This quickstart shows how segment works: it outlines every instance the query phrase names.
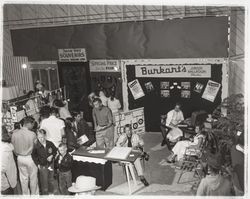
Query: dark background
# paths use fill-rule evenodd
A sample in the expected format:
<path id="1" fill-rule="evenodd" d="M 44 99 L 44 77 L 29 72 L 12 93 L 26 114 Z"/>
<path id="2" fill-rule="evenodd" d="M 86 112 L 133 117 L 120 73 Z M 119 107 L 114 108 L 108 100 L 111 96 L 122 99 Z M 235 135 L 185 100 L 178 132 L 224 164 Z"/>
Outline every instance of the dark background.
<path id="1" fill-rule="evenodd" d="M 30 61 L 58 60 L 58 49 L 73 48 L 85 48 L 87 53 L 87 59 L 137 59 L 184 58 L 219 58 L 228 56 L 228 17 L 223 16 L 219 17 L 196 17 L 181 19 L 176 19 L 160 21 L 140 21 L 112 23 L 98 24 L 87 24 L 66 26 L 50 27 L 32 28 L 11 30 L 11 36 L 14 56 L 27 56 Z"/>
<path id="2" fill-rule="evenodd" d="M 221 102 L 222 85 L 214 102 L 211 102 L 202 98 L 201 97 L 208 81 L 208 80 L 212 80 L 221 84 L 222 80 L 222 64 L 211 64 L 211 78 L 147 78 L 137 78 L 135 75 L 135 65 L 126 65 L 127 73 L 127 81 L 129 82 L 138 79 L 145 94 L 145 96 L 136 100 L 135 101 L 129 88 L 127 86 L 128 92 L 128 96 L 129 108 L 130 110 L 141 107 L 144 107 L 145 123 L 146 127 L 146 131 L 151 131 L 155 132 L 160 131 L 160 115 L 165 114 L 174 108 L 176 102 L 180 102 L 182 105 L 182 110 L 185 118 L 190 117 L 193 111 L 201 110 L 205 110 L 209 113 L 213 111 Z M 181 90 L 177 89 L 170 90 L 170 98 L 165 98 L 161 97 L 160 81 L 169 81 L 171 86 L 173 82 L 177 82 L 181 87 L 181 82 L 190 82 L 191 90 L 191 98 L 187 99 L 181 97 Z M 193 91 L 196 84 L 196 82 L 202 83 L 204 86 L 202 92 L 198 93 Z M 154 87 L 154 91 L 148 93 L 145 87 L 145 83 L 151 81 Z"/>

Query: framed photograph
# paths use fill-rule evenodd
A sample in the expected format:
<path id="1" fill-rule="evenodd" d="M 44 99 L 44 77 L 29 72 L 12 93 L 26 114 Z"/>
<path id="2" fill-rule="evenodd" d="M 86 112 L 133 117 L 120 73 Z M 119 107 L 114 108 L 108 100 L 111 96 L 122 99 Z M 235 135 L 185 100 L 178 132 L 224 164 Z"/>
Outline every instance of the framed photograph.
<path id="1" fill-rule="evenodd" d="M 192 93 L 188 90 L 182 90 L 181 93 L 181 97 L 184 98 L 190 98 L 191 94 Z"/>
<path id="2" fill-rule="evenodd" d="M 167 81 L 163 81 L 165 82 L 161 82 L 160 85 L 160 89 L 169 89 L 169 82 Z"/>
<path id="3" fill-rule="evenodd" d="M 181 82 L 181 88 L 185 90 L 189 90 L 190 88 L 190 82 Z"/>
<path id="4" fill-rule="evenodd" d="M 161 97 L 167 98 L 170 97 L 170 91 L 168 90 L 161 90 Z"/>

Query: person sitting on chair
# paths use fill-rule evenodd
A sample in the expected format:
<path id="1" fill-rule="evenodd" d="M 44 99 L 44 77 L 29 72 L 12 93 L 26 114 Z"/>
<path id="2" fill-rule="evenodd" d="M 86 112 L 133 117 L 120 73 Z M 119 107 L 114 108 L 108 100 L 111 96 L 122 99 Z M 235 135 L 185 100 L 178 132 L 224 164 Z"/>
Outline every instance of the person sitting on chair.
<path id="1" fill-rule="evenodd" d="M 191 140 L 186 140 L 178 141 L 174 147 L 173 147 L 171 155 L 168 158 L 167 162 L 169 163 L 173 163 L 175 161 L 176 157 L 178 161 L 183 158 L 186 152 L 190 154 L 194 151 L 194 152 L 200 149 L 200 147 L 204 141 L 205 137 L 203 132 L 202 131 L 203 126 L 201 125 L 196 125 L 195 127 L 195 131 L 196 135 L 192 138 L 189 139 Z M 188 147 L 188 151 L 186 150 Z"/>
<path id="2" fill-rule="evenodd" d="M 124 128 L 124 133 L 119 137 L 117 141 L 116 146 L 123 147 L 132 147 L 132 149 L 137 150 L 141 150 L 142 152 L 142 148 L 144 144 L 143 140 L 141 139 L 140 138 L 137 134 L 133 133 L 132 134 L 131 128 L 129 124 L 126 124 Z M 146 186 L 150 185 L 149 184 L 146 180 L 143 173 L 143 169 L 140 160 L 140 158 L 137 158 L 134 163 L 135 168 L 142 183 Z"/>
<path id="3" fill-rule="evenodd" d="M 180 108 L 181 108 L 181 105 L 178 103 L 176 103 L 175 108 L 167 113 L 166 124 L 166 126 L 170 128 L 170 129 L 166 136 L 167 139 L 172 142 L 176 142 L 180 139 L 179 138 L 183 136 L 183 134 L 182 130 L 178 128 L 178 124 L 180 124 L 184 119 L 183 113 Z"/>

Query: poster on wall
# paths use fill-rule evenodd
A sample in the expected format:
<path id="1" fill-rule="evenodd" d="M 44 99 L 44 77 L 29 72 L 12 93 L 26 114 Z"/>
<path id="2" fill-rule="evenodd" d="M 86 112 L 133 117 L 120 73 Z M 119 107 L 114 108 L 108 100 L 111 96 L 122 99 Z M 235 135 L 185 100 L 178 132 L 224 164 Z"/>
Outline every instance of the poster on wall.
<path id="1" fill-rule="evenodd" d="M 220 88 L 221 84 L 213 81 L 211 80 L 209 80 L 202 96 L 202 98 L 203 98 L 209 101 L 214 102 L 215 99 Z"/>
<path id="2" fill-rule="evenodd" d="M 161 97 L 166 98 L 170 97 L 170 91 L 168 90 L 161 90 Z"/>
<path id="3" fill-rule="evenodd" d="M 144 96 L 145 96 L 145 95 L 139 82 L 138 79 L 136 79 L 128 83 L 128 85 L 133 96 L 135 100 L 140 98 Z"/>
<path id="4" fill-rule="evenodd" d="M 154 90 L 154 86 L 153 86 L 152 82 L 147 82 L 146 84 L 145 82 L 145 87 L 147 91 L 148 92 L 152 92 Z"/>
<path id="5" fill-rule="evenodd" d="M 198 93 L 201 93 L 204 86 L 203 84 L 197 82 L 194 88 L 194 91 Z"/>
<path id="6" fill-rule="evenodd" d="M 190 88 L 190 82 L 181 82 L 181 88 L 187 90 L 191 89 Z"/>
<path id="7" fill-rule="evenodd" d="M 190 98 L 191 94 L 192 93 L 188 90 L 182 90 L 181 93 L 181 97 L 184 98 Z"/>
<path id="8" fill-rule="evenodd" d="M 160 85 L 160 89 L 169 89 L 169 82 L 167 81 L 165 82 L 161 82 Z"/>

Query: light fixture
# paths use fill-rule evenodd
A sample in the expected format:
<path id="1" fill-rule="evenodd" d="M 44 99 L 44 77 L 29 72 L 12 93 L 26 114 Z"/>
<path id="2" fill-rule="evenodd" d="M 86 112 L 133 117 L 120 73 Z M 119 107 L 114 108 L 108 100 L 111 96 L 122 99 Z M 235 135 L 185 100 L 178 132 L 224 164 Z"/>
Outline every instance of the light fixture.
<path id="1" fill-rule="evenodd" d="M 24 69 L 28 68 L 27 67 L 27 63 L 26 65 L 25 63 L 20 66 Z"/>

